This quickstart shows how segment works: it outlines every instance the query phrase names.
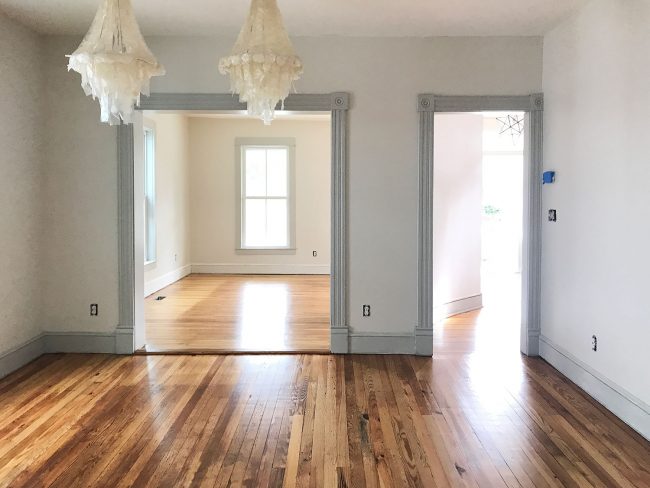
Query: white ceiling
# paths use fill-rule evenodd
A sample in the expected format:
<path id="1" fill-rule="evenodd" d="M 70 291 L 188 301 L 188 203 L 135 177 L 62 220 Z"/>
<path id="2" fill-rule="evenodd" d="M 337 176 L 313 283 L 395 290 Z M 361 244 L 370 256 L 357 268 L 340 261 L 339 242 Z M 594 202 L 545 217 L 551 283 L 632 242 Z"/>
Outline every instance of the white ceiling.
<path id="1" fill-rule="evenodd" d="M 413 36 L 418 37 L 441 36 L 491 36 L 542 35 L 577 8 L 585 4 L 589 0 L 278 0 L 288 31 L 295 36 L 339 35 L 344 36 Z M 132 0 L 144 35 L 236 35 L 247 13 L 249 0 Z M 0 7 L 10 16 L 39 32 L 51 34 L 85 34 L 100 0 L 0 0 Z"/>

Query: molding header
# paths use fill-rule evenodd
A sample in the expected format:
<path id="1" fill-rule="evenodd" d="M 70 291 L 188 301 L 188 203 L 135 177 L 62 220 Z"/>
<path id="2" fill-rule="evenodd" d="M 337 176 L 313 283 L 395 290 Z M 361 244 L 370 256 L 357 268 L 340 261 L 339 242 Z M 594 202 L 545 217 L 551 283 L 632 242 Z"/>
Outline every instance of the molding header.
<path id="1" fill-rule="evenodd" d="M 544 98 L 543 94 L 535 94 L 527 96 L 443 96 L 431 94 L 422 94 L 418 96 L 418 112 L 434 112 L 438 113 L 453 112 L 509 111 L 537 112 L 544 110 Z"/>

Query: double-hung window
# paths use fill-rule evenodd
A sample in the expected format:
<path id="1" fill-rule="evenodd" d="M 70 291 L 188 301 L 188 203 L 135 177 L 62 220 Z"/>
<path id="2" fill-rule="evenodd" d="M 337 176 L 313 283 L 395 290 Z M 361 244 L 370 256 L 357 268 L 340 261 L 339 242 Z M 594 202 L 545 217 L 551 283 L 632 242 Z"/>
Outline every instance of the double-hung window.
<path id="1" fill-rule="evenodd" d="M 240 224 L 240 249 L 271 249 L 290 249 L 294 247 L 293 237 L 294 233 L 293 188 L 293 157 L 295 144 L 292 139 L 237 139 L 237 151 L 239 156 L 240 196 L 239 200 Z"/>
<path id="2" fill-rule="evenodd" d="M 145 264 L 149 264 L 156 261 L 156 227 L 155 212 L 156 208 L 155 189 L 155 131 L 153 127 L 149 126 L 145 126 L 144 131 L 144 217 L 145 229 L 144 244 Z"/>

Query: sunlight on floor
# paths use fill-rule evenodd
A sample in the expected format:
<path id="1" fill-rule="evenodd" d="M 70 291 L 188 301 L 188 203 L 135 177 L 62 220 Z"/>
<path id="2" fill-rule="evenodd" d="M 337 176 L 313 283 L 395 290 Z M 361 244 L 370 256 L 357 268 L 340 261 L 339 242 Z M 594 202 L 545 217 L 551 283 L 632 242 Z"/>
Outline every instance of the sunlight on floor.
<path id="1" fill-rule="evenodd" d="M 289 288 L 285 283 L 247 283 L 244 287 L 240 305 L 241 321 L 241 334 L 239 340 L 239 347 L 249 350 L 270 350 L 284 348 L 286 340 L 287 314 L 290 307 L 291 296 Z"/>

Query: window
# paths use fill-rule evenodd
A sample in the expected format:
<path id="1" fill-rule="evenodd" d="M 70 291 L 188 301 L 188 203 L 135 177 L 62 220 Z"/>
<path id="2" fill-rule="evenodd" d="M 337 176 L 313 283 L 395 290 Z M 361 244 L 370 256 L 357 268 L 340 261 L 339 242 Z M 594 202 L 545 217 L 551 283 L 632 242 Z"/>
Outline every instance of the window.
<path id="1" fill-rule="evenodd" d="M 239 203 L 241 240 L 239 249 L 291 249 L 293 245 L 293 227 L 292 166 L 294 145 L 292 140 L 240 140 L 237 145 L 239 157 L 240 191 Z"/>
<path id="2" fill-rule="evenodd" d="M 144 219 L 145 229 L 144 244 L 145 264 L 149 264 L 156 261 L 156 232 L 155 209 L 155 131 L 152 127 L 144 127 Z"/>

